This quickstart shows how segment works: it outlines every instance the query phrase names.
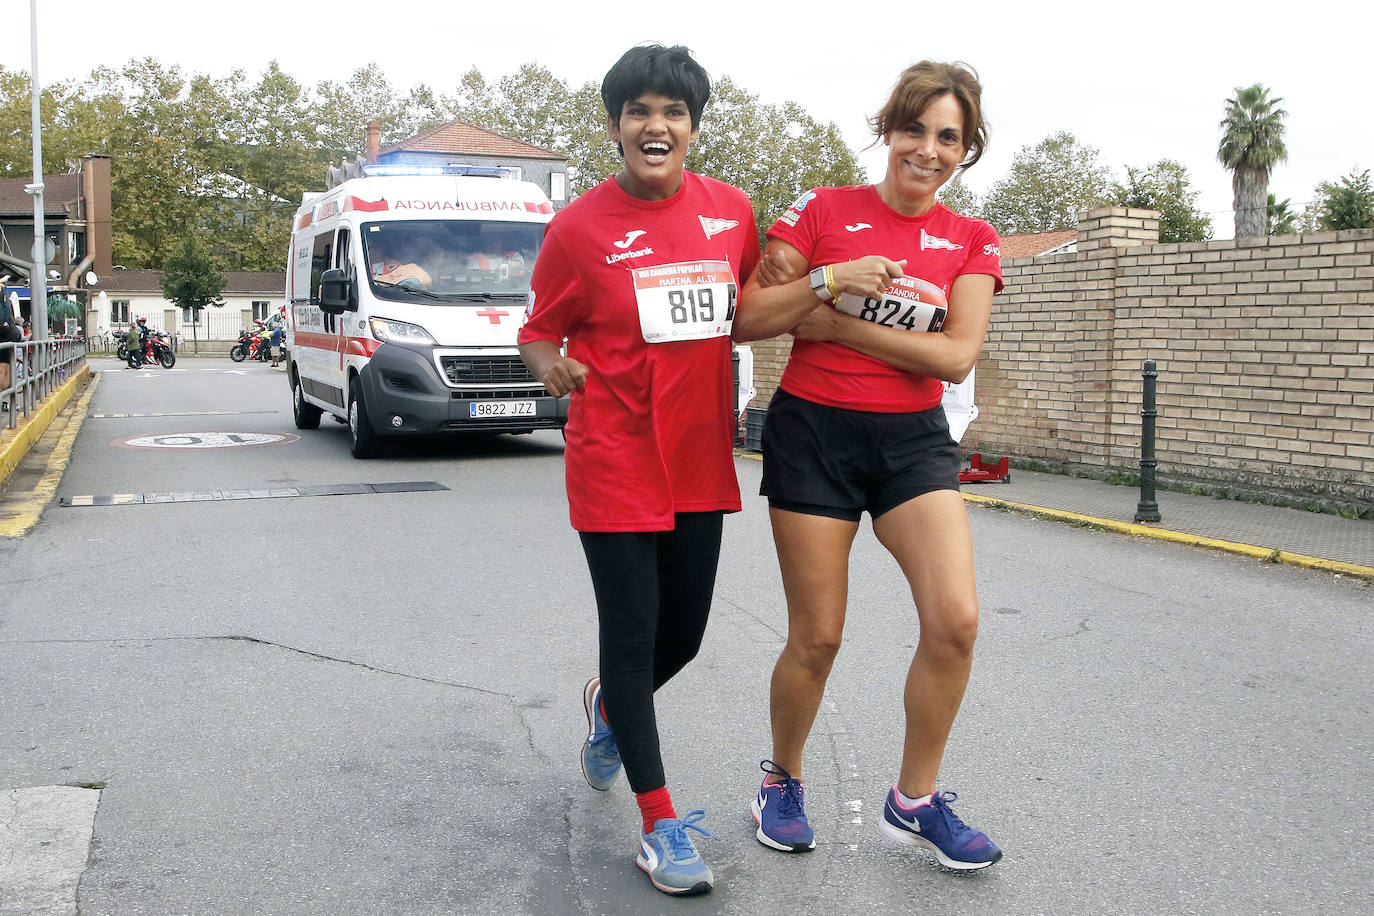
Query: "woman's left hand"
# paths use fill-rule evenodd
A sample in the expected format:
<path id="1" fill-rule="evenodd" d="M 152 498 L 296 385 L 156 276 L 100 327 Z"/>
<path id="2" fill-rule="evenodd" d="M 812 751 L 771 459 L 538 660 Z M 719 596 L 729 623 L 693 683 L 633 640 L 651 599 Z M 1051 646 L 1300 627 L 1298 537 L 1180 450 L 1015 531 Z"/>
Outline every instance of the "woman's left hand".
<path id="1" fill-rule="evenodd" d="M 763 288 L 782 285 L 798 279 L 801 275 L 792 265 L 780 250 L 770 247 L 760 259 L 756 269 L 756 274 L 758 285 Z"/>

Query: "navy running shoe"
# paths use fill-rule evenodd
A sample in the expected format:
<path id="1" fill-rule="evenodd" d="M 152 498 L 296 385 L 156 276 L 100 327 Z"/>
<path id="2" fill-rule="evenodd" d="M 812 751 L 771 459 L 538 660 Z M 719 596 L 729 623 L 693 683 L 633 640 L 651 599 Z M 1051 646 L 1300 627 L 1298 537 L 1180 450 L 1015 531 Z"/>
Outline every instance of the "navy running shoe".
<path id="1" fill-rule="evenodd" d="M 880 829 L 885 836 L 897 842 L 926 848 L 933 852 L 939 862 L 950 869 L 965 870 L 980 869 L 995 863 L 1002 857 L 1002 850 L 983 833 L 964 824 L 948 805 L 958 797 L 954 792 L 935 792 L 930 802 L 907 808 L 897 801 L 895 787 L 888 792 Z"/>
<path id="2" fill-rule="evenodd" d="M 759 766 L 767 775 L 755 799 L 751 802 L 750 811 L 758 827 L 756 837 L 759 842 L 771 848 L 786 852 L 803 852 L 815 849 L 814 833 L 808 822 L 804 809 L 804 788 L 801 782 L 771 760 L 763 760 Z M 767 779 L 777 776 L 778 782 L 770 784 Z"/>
<path id="3" fill-rule="evenodd" d="M 656 888 L 665 893 L 675 895 L 688 895 L 706 893 L 713 888 L 713 876 L 686 831 L 692 829 L 710 838 L 715 835 L 696 825 L 704 816 L 704 811 L 696 810 L 681 819 L 671 818 L 656 820 L 652 833 L 641 833 L 640 848 L 636 863 L 647 875 Z"/>
<path id="4" fill-rule="evenodd" d="M 601 711 L 601 693 L 599 677 L 592 677 L 584 687 L 584 705 L 588 719 L 589 731 L 581 750 L 581 764 L 585 779 L 590 786 L 599 791 L 607 791 L 613 785 L 622 765 L 615 738 Z"/>

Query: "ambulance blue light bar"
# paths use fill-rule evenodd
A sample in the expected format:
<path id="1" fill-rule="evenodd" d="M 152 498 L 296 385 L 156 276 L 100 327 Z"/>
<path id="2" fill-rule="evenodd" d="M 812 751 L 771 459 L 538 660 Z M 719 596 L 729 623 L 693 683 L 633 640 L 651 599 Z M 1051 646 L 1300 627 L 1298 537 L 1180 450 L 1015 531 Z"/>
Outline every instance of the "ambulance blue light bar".
<path id="1" fill-rule="evenodd" d="M 504 178 L 516 178 L 516 169 L 501 167 L 451 164 L 440 166 L 430 166 L 414 164 L 376 164 L 363 166 L 363 173 L 369 177 L 399 177 L 438 176 L 447 175 Z"/>

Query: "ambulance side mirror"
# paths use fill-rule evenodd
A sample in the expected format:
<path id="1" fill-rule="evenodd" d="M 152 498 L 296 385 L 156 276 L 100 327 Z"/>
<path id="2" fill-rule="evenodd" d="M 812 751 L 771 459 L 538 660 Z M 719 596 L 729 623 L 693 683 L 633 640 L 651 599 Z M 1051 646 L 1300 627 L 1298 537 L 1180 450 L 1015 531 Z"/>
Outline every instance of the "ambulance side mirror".
<path id="1" fill-rule="evenodd" d="M 329 268 L 321 274 L 320 285 L 319 308 L 326 313 L 337 315 L 349 310 L 352 290 L 352 282 L 340 268 Z"/>

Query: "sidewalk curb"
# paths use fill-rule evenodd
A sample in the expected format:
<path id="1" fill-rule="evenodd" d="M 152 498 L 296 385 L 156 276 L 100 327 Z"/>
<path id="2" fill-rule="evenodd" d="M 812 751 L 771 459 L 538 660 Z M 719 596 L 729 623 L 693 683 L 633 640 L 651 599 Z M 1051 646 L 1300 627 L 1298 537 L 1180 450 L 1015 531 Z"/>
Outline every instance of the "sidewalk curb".
<path id="1" fill-rule="evenodd" d="M 1140 536 L 1237 553 L 1273 563 L 1283 563 L 1374 580 L 1374 567 L 1365 566 L 1309 556 L 1282 550 L 1216 539 L 1133 523 L 1128 523 L 1011 501 L 964 493 L 963 498 L 968 502 L 993 508 L 1003 508 L 1031 515 L 1104 529 L 1125 534 Z"/>
<path id="2" fill-rule="evenodd" d="M 1002 499 L 987 497 L 960 491 L 965 502 L 997 509 L 1004 509 L 1043 518 L 1107 530 L 1119 533 L 1146 537 L 1241 554 L 1272 563 L 1281 563 L 1357 577 L 1374 582 L 1374 567 L 1315 557 L 1282 550 L 1216 539 L 1132 523 L 1128 523 Z M 736 448 L 734 452 L 735 457 L 762 461 L 760 454 Z"/>
<path id="3" fill-rule="evenodd" d="M 95 377 L 88 366 L 84 365 L 69 379 L 22 425 L 16 428 L 14 437 L 0 446 L 0 486 L 4 483 L 35 442 L 42 436 L 57 415 L 72 399 L 79 388 L 88 384 Z"/>
<path id="4" fill-rule="evenodd" d="M 100 381 L 100 373 L 92 373 L 91 381 L 80 397 L 72 416 L 68 418 L 48 458 L 44 473 L 15 516 L 7 520 L 0 520 L 0 537 L 21 537 L 36 524 L 43 511 L 54 496 L 69 463 L 74 443 L 88 413 L 88 406 Z"/>

